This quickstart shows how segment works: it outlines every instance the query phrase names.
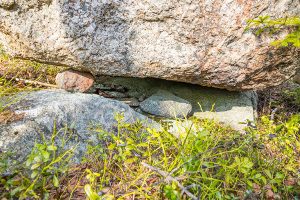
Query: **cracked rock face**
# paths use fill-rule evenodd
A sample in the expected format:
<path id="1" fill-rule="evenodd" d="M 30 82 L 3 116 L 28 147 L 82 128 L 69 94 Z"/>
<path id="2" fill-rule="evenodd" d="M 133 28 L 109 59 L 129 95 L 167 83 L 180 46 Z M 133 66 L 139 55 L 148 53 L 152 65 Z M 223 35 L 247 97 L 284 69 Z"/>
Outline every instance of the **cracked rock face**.
<path id="1" fill-rule="evenodd" d="M 278 17 L 300 14 L 300 5 L 299 0 L 272 0 L 268 1 L 250 0 L 225 0 L 221 1 L 203 0 L 100 0 L 73 1 L 55 0 L 15 0 L 13 9 L 8 9 L 1 6 L 6 0 L 0 0 L 0 40 L 8 52 L 19 57 L 68 66 L 90 72 L 96 75 L 102 75 L 142 77 L 150 77 L 185 82 L 231 90 L 240 90 L 259 89 L 279 84 L 295 74 L 300 65 L 300 50 L 291 48 L 276 49 L 268 45 L 272 39 L 267 36 L 259 38 L 250 32 L 244 32 L 246 20 L 261 15 L 272 15 Z"/>

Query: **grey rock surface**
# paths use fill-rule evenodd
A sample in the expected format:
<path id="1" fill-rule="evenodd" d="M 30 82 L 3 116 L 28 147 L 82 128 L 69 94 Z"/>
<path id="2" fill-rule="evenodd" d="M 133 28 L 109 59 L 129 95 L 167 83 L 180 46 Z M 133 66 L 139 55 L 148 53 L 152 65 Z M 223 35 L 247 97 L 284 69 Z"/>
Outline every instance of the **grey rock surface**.
<path id="1" fill-rule="evenodd" d="M 140 105 L 141 110 L 147 113 L 157 116 L 171 118 L 183 118 L 188 117 L 192 110 L 192 105 L 187 101 L 179 97 L 178 97 L 167 91 L 161 90 L 160 90 L 142 102 Z"/>
<path id="2" fill-rule="evenodd" d="M 160 90 L 165 90 L 191 103 L 192 107 L 192 115 L 201 118 L 209 118 L 217 120 L 222 123 L 232 126 L 234 129 L 241 130 L 247 125 L 240 122 L 244 123 L 248 120 L 255 122 L 257 105 L 257 97 L 256 93 L 252 91 L 242 92 L 236 92 L 219 89 L 211 88 L 188 84 L 169 81 L 154 79 L 123 78 L 109 77 L 98 77 L 97 80 L 104 84 L 109 85 L 111 84 L 116 85 L 120 85 L 127 89 L 127 94 L 132 97 L 138 98 L 143 97 L 149 97 Z"/>
<path id="3" fill-rule="evenodd" d="M 115 91 L 107 91 L 104 93 L 108 94 L 111 98 L 121 99 L 119 98 L 126 98 L 127 96 L 127 95 L 121 92 Z"/>
<path id="4" fill-rule="evenodd" d="M 5 124 L 0 124 L 0 150 L 5 152 L 8 151 L 13 151 L 16 160 L 22 161 L 34 145 L 34 141 L 41 141 L 42 133 L 47 140 L 51 137 L 53 129 L 55 123 L 58 130 L 61 130 L 62 135 L 66 129 L 68 134 L 72 133 L 71 138 L 65 148 L 70 148 L 79 143 L 75 155 L 75 162 L 78 162 L 85 151 L 88 143 L 97 145 L 99 132 L 95 131 L 95 128 L 101 127 L 106 131 L 116 132 L 116 125 L 115 114 L 120 113 L 124 113 L 124 123 L 133 123 L 137 120 L 141 121 L 145 124 L 156 126 L 158 125 L 146 117 L 134 111 L 127 105 L 118 101 L 108 99 L 95 95 L 76 93 L 69 93 L 62 90 L 45 90 L 26 94 L 18 95 L 19 100 L 8 108 L 17 115 L 22 116 L 22 118 Z"/>
<path id="5" fill-rule="evenodd" d="M 117 99 L 120 101 L 124 103 L 125 103 L 131 107 L 139 107 L 140 105 L 140 101 L 139 103 L 138 99 L 134 98 L 120 98 L 122 99 Z"/>
<path id="6" fill-rule="evenodd" d="M 105 0 L 101 1 L 89 0 L 84 1 L 44 0 L 15 0 L 14 9 L 0 8 L 0 41 L 9 53 L 18 57 L 67 66 L 102 75 L 141 77 L 151 77 L 203 85 L 231 90 L 241 90 L 258 89 L 279 84 L 293 76 L 300 65 L 300 50 L 293 48 L 274 48 L 268 44 L 274 39 L 267 36 L 257 37 L 251 32 L 245 32 L 246 20 L 262 15 L 272 15 L 272 17 L 300 16 L 300 5 L 298 0 L 272 0 L 268 1 L 254 0 L 225 0 L 221 1 L 201 0 Z M 11 0 L 1 0 L 2 3 Z"/>

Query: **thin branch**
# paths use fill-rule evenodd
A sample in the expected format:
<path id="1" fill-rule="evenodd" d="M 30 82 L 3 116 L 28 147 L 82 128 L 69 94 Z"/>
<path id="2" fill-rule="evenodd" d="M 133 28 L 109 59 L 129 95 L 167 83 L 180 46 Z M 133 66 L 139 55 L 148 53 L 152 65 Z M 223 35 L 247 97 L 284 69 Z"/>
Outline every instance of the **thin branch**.
<path id="1" fill-rule="evenodd" d="M 273 109 L 271 113 L 270 120 L 272 120 L 273 121 L 275 117 L 275 115 L 278 110 L 278 108 L 274 108 L 276 109 Z"/>
<path id="2" fill-rule="evenodd" d="M 145 167 L 151 170 L 156 172 L 165 178 L 165 181 L 168 182 L 172 181 L 176 183 L 177 183 L 178 187 L 181 189 L 182 193 L 184 193 L 192 199 L 194 200 L 198 200 L 199 199 L 195 196 L 189 191 L 175 178 L 169 175 L 169 173 L 158 168 L 150 165 L 146 163 L 142 162 L 141 164 Z"/>
<path id="3" fill-rule="evenodd" d="M 20 78 L 12 78 L 16 81 L 19 82 L 23 82 L 27 84 L 40 85 L 45 87 L 58 88 L 58 86 L 56 85 L 45 83 L 37 81 L 28 80 Z"/>

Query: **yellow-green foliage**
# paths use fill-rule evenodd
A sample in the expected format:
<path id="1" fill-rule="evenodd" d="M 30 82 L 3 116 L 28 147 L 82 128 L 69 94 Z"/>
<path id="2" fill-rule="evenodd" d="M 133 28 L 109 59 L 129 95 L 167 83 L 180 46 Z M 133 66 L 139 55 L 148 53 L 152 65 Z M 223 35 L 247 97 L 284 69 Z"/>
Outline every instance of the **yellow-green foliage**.
<path id="1" fill-rule="evenodd" d="M 300 17 L 298 16 L 292 17 L 288 17 L 275 19 L 271 19 L 270 16 L 261 16 L 256 19 L 254 19 L 248 20 L 248 25 L 246 29 L 255 28 L 256 28 L 256 34 L 259 35 L 263 33 L 263 32 L 267 32 L 271 34 L 272 35 L 277 33 L 283 30 L 289 30 L 289 33 L 283 39 L 275 40 L 274 42 L 270 43 L 275 46 L 280 46 L 285 47 L 289 45 L 292 45 L 296 47 L 300 48 Z"/>
<path id="2" fill-rule="evenodd" d="M 130 124 L 124 123 L 122 115 L 117 115 L 116 134 L 104 131 L 101 127 L 91 127 L 92 131 L 98 133 L 99 145 L 90 145 L 81 165 L 85 168 L 79 175 L 74 187 L 74 180 L 67 181 L 61 177 L 66 177 L 68 173 L 59 173 L 59 170 L 42 173 L 38 172 L 39 181 L 35 181 L 37 175 L 32 173 L 41 166 L 27 168 L 23 165 L 19 170 L 29 183 L 24 185 L 22 191 L 14 192 L 19 183 L 9 184 L 19 177 L 18 175 L 2 179 L 0 186 L 0 197 L 35 197 L 41 199 L 59 185 L 63 188 L 72 187 L 72 193 L 55 194 L 57 199 L 61 194 L 70 199 L 81 187 L 85 192 L 87 198 L 92 200 L 101 199 L 189 199 L 195 198 L 204 199 L 265 199 L 267 193 L 275 198 L 288 199 L 297 199 L 300 191 L 299 171 L 300 165 L 300 142 L 299 138 L 300 122 L 300 115 L 293 116 L 287 121 L 276 124 L 267 117 L 262 117 L 256 128 L 248 128 L 245 133 L 240 133 L 221 126 L 210 120 L 189 119 L 193 122 L 184 128 L 180 128 L 180 136 L 176 137 L 169 131 L 168 125 L 164 126 L 164 130 L 158 130 L 148 127 L 143 127 L 141 123 Z M 50 141 L 46 150 L 47 144 L 40 150 L 52 153 L 64 148 L 58 146 L 53 149 Z M 33 157 L 40 154 L 32 153 L 28 159 L 37 162 Z M 30 188 L 31 193 L 23 193 Z M 71 165 L 68 171 L 72 171 Z M 35 185 L 29 184 L 34 181 Z"/>
<path id="3" fill-rule="evenodd" d="M 28 199 L 28 197 L 36 199 L 41 199 L 41 193 L 44 199 L 49 199 L 50 195 L 48 189 L 49 181 L 54 188 L 58 188 L 60 183 L 58 177 L 64 174 L 68 169 L 68 164 L 70 159 L 73 155 L 76 146 L 69 149 L 57 148 L 55 140 L 60 134 L 61 147 L 63 147 L 72 133 L 68 132 L 67 128 L 58 131 L 54 128 L 51 140 L 46 140 L 44 137 L 42 143 L 36 143 L 31 152 L 28 156 L 26 162 L 20 164 L 10 159 L 11 153 L 5 153 L 0 152 L 0 198 L 7 197 L 7 198 L 18 197 L 18 199 Z M 9 176 L 3 176 L 7 172 L 7 168 L 11 172 Z"/>
<path id="4" fill-rule="evenodd" d="M 34 81 L 38 81 L 46 83 L 54 83 L 55 76 L 59 71 L 63 69 L 62 67 L 53 66 L 27 60 L 15 59 L 6 54 L 1 45 L 0 46 L 0 97 L 6 96 L 10 96 L 19 92 L 24 91 L 29 91 L 39 89 L 40 87 L 39 85 L 31 84 L 26 83 L 24 80 Z M 0 111 L 4 109 L 0 102 Z"/>
<path id="5" fill-rule="evenodd" d="M 8 55 L 4 52 L 3 48 L 0 44 L 0 96 L 6 95 L 17 92 L 25 90 L 30 90 L 38 86 L 30 84 L 26 84 L 21 81 L 16 81 L 16 79 L 27 79 L 33 81 L 39 81 L 47 83 L 54 83 L 55 76 L 59 71 L 63 69 L 62 67 L 53 66 L 32 61 L 13 58 Z"/>

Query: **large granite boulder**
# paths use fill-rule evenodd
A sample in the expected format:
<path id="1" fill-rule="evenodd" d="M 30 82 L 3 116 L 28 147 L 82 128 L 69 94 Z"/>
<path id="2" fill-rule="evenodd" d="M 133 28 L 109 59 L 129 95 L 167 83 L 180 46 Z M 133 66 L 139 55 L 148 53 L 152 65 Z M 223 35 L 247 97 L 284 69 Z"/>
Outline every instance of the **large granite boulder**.
<path id="1" fill-rule="evenodd" d="M 103 132 L 99 130 L 117 132 L 117 122 L 115 119 L 115 114 L 124 114 L 124 123 L 133 123 L 139 120 L 145 125 L 160 128 L 159 125 L 143 115 L 136 112 L 127 105 L 118 101 L 104 98 L 97 95 L 77 93 L 71 93 L 61 90 L 46 90 L 24 94 L 20 94 L 14 98 L 17 100 L 7 108 L 8 113 L 0 113 L 0 150 L 5 152 L 10 151 L 15 152 L 14 159 L 22 161 L 26 155 L 30 152 L 36 140 L 41 142 L 43 137 L 47 140 L 50 140 L 54 129 L 59 132 L 56 143 L 60 144 L 63 136 L 67 142 L 64 148 L 69 149 L 77 145 L 74 161 L 79 162 L 86 149 L 88 144 L 94 145 L 99 144 L 98 136 Z M 4 119 L 1 119 L 1 115 L 6 115 Z M 0 101 L 8 101 L 1 98 Z"/>
<path id="2" fill-rule="evenodd" d="M 119 76 L 149 77 L 186 82 L 231 90 L 241 90 L 258 89 L 279 84 L 293 76 L 300 64 L 300 49 L 282 48 L 277 49 L 268 45 L 272 39 L 256 37 L 253 33 L 244 31 L 246 20 L 261 15 L 272 15 L 276 17 L 300 14 L 300 5 L 298 0 L 272 0 L 268 1 L 254 0 L 233 0 L 229 1 L 193 0 L 180 1 L 176 0 L 110 0 L 96 1 L 88 0 L 84 1 L 42 0 L 0 0 L 0 41 L 5 47 L 8 52 L 18 57 L 56 64 L 69 66 L 91 72 L 95 75 L 100 74 Z"/>

